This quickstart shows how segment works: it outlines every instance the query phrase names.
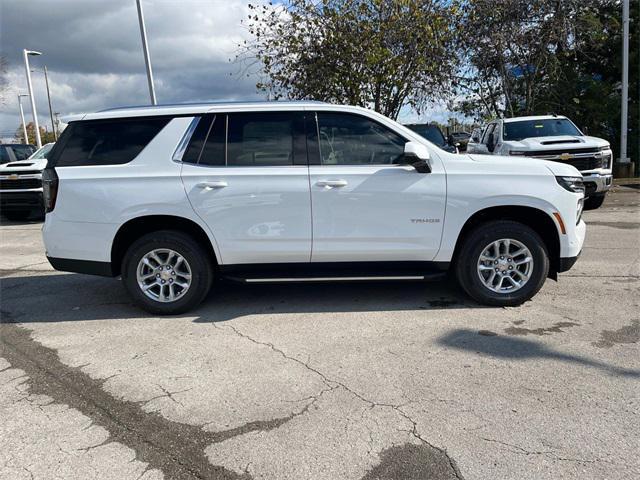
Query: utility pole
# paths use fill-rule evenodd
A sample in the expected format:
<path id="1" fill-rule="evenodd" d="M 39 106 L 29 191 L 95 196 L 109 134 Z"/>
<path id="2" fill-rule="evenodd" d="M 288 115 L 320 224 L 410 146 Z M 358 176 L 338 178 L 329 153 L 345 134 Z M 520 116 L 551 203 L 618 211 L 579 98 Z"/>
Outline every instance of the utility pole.
<path id="1" fill-rule="evenodd" d="M 151 103 L 153 105 L 157 105 L 153 76 L 149 52 L 147 40 L 146 30 L 143 13 L 141 2 L 141 0 L 136 0 L 140 31 L 142 40 L 143 51 L 145 60 L 148 85 Z"/>
<path id="2" fill-rule="evenodd" d="M 21 120 L 22 125 L 23 133 L 24 144 L 28 144 L 28 136 L 27 132 L 26 125 L 23 108 L 22 106 L 21 97 L 25 97 L 29 95 L 25 94 L 22 94 L 18 93 L 17 97 L 18 97 L 19 108 Z"/>
<path id="3" fill-rule="evenodd" d="M 40 52 L 23 49 L 23 55 L 25 66 L 27 81 L 28 90 L 30 98 L 35 134 L 37 148 L 41 148 L 42 144 L 37 116 L 36 106 L 35 99 L 33 94 L 33 90 L 31 78 L 31 73 L 29 63 L 29 56 L 37 56 L 42 54 Z"/>
<path id="4" fill-rule="evenodd" d="M 52 107 L 51 102 L 51 98 L 49 85 L 48 78 L 48 72 L 46 64 L 44 67 L 44 73 L 47 93 L 49 110 L 52 127 L 52 129 L 54 136 L 54 140 L 57 141 L 58 137 L 55 126 Z"/>

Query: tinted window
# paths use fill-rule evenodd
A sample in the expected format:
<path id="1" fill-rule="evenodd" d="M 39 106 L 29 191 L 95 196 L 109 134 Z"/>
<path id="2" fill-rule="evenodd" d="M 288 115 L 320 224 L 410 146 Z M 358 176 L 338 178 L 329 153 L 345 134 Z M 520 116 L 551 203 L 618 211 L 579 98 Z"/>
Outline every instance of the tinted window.
<path id="1" fill-rule="evenodd" d="M 493 133 L 494 130 L 496 126 L 496 124 L 490 124 L 487 128 L 484 134 L 482 141 L 483 144 L 488 144 L 489 137 L 491 133 Z"/>
<path id="2" fill-rule="evenodd" d="M 7 147 L 3 146 L 0 146 L 0 164 L 10 163 L 11 159 L 7 150 Z"/>
<path id="3" fill-rule="evenodd" d="M 434 125 L 408 125 L 407 127 L 414 131 L 432 143 L 438 146 L 444 146 L 446 142 L 445 138 L 440 128 Z"/>
<path id="4" fill-rule="evenodd" d="M 567 119 L 547 119 L 541 120 L 510 122 L 504 124 L 504 140 L 518 141 L 526 138 L 552 136 L 560 136 L 564 135 L 575 136 L 580 136 L 582 135 L 574 125 Z"/>
<path id="5" fill-rule="evenodd" d="M 198 123 L 191 137 L 188 145 L 182 157 L 182 162 L 197 164 L 200 158 L 201 153 L 212 123 L 214 117 L 210 115 L 206 115 L 198 118 Z"/>
<path id="6" fill-rule="evenodd" d="M 66 139 L 64 146 L 57 159 L 57 166 L 81 166 L 119 164 L 127 163 L 134 159 L 142 150 L 168 122 L 171 119 L 164 117 L 156 118 L 139 118 L 76 122 L 69 125 L 70 132 Z"/>
<path id="7" fill-rule="evenodd" d="M 318 123 L 321 165 L 368 165 L 391 164 L 397 163 L 404 155 L 404 147 L 406 140 L 399 135 L 373 121 L 358 115 L 338 113 L 320 113 L 318 115 Z"/>
<path id="8" fill-rule="evenodd" d="M 16 160 L 25 160 L 35 151 L 34 148 L 28 145 L 13 145 L 6 148 L 11 148 L 14 153 Z"/>
<path id="9" fill-rule="evenodd" d="M 228 114 L 227 152 L 227 166 L 288 166 L 294 164 L 294 115 L 289 113 L 281 112 L 266 113 Z"/>
<path id="10" fill-rule="evenodd" d="M 199 162 L 200 164 L 214 166 L 225 166 L 225 143 L 227 114 L 219 114 L 210 117 L 208 122 L 206 122 L 207 128 L 207 135 L 206 140 Z"/>

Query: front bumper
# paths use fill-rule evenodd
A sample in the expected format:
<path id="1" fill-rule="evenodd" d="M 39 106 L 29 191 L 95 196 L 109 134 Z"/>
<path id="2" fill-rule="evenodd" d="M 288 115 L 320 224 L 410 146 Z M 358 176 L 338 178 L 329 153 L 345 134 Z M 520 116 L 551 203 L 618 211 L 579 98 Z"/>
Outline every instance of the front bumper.
<path id="1" fill-rule="evenodd" d="M 559 259 L 558 272 L 558 273 L 565 272 L 571 269 L 578 259 L 580 255 L 580 253 L 577 254 L 579 255 L 572 257 L 563 257 Z"/>
<path id="2" fill-rule="evenodd" d="M 0 191 L 0 208 L 4 211 L 10 211 L 30 209 L 44 209 L 43 194 L 42 189 L 37 190 L 27 191 Z"/>
<path id="3" fill-rule="evenodd" d="M 581 172 L 583 176 L 583 180 L 585 185 L 585 196 L 587 197 L 596 194 L 605 193 L 611 188 L 612 184 L 612 179 L 613 177 L 611 173 L 599 173 Z"/>

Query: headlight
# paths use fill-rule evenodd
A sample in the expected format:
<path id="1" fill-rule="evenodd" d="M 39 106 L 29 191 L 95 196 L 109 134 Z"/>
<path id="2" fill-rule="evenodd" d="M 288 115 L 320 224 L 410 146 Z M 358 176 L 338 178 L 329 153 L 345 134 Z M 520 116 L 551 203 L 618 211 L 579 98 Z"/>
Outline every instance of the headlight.
<path id="1" fill-rule="evenodd" d="M 527 153 L 524 151 L 510 150 L 509 153 L 509 155 L 514 156 L 523 156 Z"/>
<path id="2" fill-rule="evenodd" d="M 585 189 L 582 177 L 574 177 L 556 176 L 557 183 L 565 189 L 570 192 L 575 193 L 584 193 Z"/>
<path id="3" fill-rule="evenodd" d="M 596 154 L 596 158 L 601 157 L 601 163 L 600 168 L 607 169 L 611 168 L 612 153 L 610 145 L 598 148 L 598 153 Z"/>

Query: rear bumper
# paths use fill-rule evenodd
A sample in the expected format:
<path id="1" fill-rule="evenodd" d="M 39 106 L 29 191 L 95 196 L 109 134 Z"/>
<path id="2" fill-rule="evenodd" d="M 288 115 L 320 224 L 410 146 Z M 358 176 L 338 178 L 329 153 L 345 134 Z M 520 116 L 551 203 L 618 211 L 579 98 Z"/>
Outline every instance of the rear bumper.
<path id="1" fill-rule="evenodd" d="M 34 210 L 39 209 L 44 209 L 43 196 L 42 190 L 14 192 L 8 191 L 4 191 L 0 192 L 0 208 L 5 211 L 32 209 Z"/>
<path id="2" fill-rule="evenodd" d="M 110 262 L 103 262 L 84 260 L 57 258 L 47 256 L 47 259 L 54 269 L 60 271 L 86 274 L 111 277 L 115 276 Z"/>

